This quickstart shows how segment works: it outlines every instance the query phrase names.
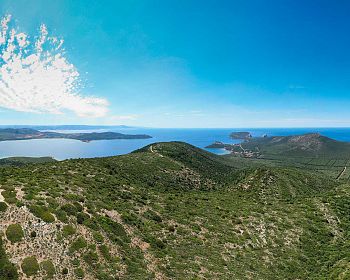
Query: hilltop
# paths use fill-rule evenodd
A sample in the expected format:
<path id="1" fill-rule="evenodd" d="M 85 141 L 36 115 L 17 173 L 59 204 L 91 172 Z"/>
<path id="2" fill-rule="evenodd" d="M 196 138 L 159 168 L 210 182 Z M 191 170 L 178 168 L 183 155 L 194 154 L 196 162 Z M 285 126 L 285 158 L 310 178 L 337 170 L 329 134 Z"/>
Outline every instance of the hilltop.
<path id="1" fill-rule="evenodd" d="M 0 201 L 0 230 L 1 234 L 0 251 L 0 279 L 29 279 L 31 274 L 40 279 L 275 279 L 316 279 L 348 275 L 347 263 L 349 262 L 347 237 L 350 227 L 347 205 L 350 205 L 350 188 L 322 174 L 316 174 L 293 168 L 246 165 L 234 163 L 225 157 L 217 156 L 187 144 L 179 142 L 166 143 L 156 143 L 127 155 L 103 158 L 70 160 L 17 167 L 0 168 Z"/>

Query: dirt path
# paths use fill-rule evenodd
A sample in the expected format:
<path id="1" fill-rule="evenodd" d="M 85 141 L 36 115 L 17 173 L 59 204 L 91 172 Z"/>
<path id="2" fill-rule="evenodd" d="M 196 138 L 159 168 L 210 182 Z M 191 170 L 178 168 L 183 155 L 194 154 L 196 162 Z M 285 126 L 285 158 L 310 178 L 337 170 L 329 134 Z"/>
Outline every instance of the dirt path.
<path id="1" fill-rule="evenodd" d="M 245 154 L 246 151 L 242 146 L 240 143 L 239 146 L 243 151 Z"/>
<path id="2" fill-rule="evenodd" d="M 1 193 L 2 193 L 3 189 L 0 189 L 0 202 L 5 202 L 5 200 Z"/>
<path id="3" fill-rule="evenodd" d="M 338 180 L 343 176 L 347 169 L 346 165 L 341 172 L 337 177 L 336 180 Z"/>
<path id="4" fill-rule="evenodd" d="M 152 146 L 151 144 L 149 149 L 151 153 L 154 153 L 160 156 L 161 157 L 165 157 L 159 153 L 154 149 L 153 148 L 153 144 Z"/>

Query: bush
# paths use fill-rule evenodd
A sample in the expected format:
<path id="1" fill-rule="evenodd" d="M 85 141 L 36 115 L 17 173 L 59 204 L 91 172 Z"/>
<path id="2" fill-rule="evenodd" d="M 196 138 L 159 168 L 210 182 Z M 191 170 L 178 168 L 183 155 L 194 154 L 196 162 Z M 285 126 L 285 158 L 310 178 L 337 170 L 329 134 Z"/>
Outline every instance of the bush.
<path id="1" fill-rule="evenodd" d="M 94 251 L 90 251 L 84 255 L 84 258 L 83 256 L 85 262 L 89 265 L 93 267 L 98 263 L 99 259 L 97 253 Z"/>
<path id="2" fill-rule="evenodd" d="M 158 223 L 162 222 L 162 219 L 158 214 L 151 210 L 147 210 L 144 214 L 144 217 L 148 219 L 152 220 Z"/>
<path id="3" fill-rule="evenodd" d="M 78 259 L 74 259 L 73 261 L 72 259 L 72 264 L 74 267 L 78 267 L 80 264 L 80 260 Z"/>
<path id="4" fill-rule="evenodd" d="M 65 211 L 61 209 L 59 209 L 55 211 L 56 216 L 58 219 L 59 220 L 62 222 L 67 223 L 68 221 L 67 215 Z"/>
<path id="5" fill-rule="evenodd" d="M 96 242 L 99 244 L 103 243 L 104 239 L 104 238 L 99 232 L 95 231 L 94 233 L 93 231 L 93 236 Z"/>
<path id="6" fill-rule="evenodd" d="M 35 231 L 32 231 L 30 235 L 32 238 L 35 238 L 37 235 Z"/>
<path id="7" fill-rule="evenodd" d="M 66 236 L 74 235 L 76 233 L 76 229 L 71 225 L 65 225 L 62 230 L 63 236 L 68 237 Z"/>
<path id="8" fill-rule="evenodd" d="M 4 202 L 0 202 L 0 212 L 5 212 L 6 211 L 8 207 L 6 203 Z"/>
<path id="9" fill-rule="evenodd" d="M 84 221 L 89 219 L 90 218 L 89 215 L 88 215 L 84 213 L 78 213 L 77 216 L 77 223 L 79 224 L 83 224 Z"/>
<path id="10" fill-rule="evenodd" d="M 41 268 L 45 271 L 47 276 L 49 279 L 53 278 L 53 277 L 55 274 L 56 273 L 55 268 L 52 262 L 53 261 L 47 260 L 46 260 L 41 263 Z"/>
<path id="11" fill-rule="evenodd" d="M 63 268 L 62 270 L 62 274 L 67 275 L 69 271 L 68 270 L 67 268 Z"/>
<path id="12" fill-rule="evenodd" d="M 87 245 L 87 244 L 86 240 L 82 237 L 78 237 L 71 245 L 71 246 L 69 250 L 70 253 L 74 253 L 76 251 L 86 247 Z"/>
<path id="13" fill-rule="evenodd" d="M 24 259 L 21 266 L 24 273 L 28 276 L 32 276 L 36 274 L 39 270 L 39 265 L 35 256 L 31 256 Z"/>
<path id="14" fill-rule="evenodd" d="M 10 204 L 14 204 L 18 201 L 16 197 L 16 193 L 14 189 L 9 189 L 11 190 L 6 190 L 1 193 L 3 197 L 4 197 L 6 202 Z"/>
<path id="15" fill-rule="evenodd" d="M 106 259 L 104 260 L 111 261 L 112 259 L 112 258 L 110 254 L 109 249 L 106 245 L 101 245 L 100 247 L 99 245 L 99 250 L 104 258 Z"/>
<path id="16" fill-rule="evenodd" d="M 41 219 L 45 222 L 47 223 L 51 223 L 55 221 L 55 220 L 54 216 L 50 213 L 46 207 L 37 205 L 31 205 L 29 208 L 32 213 L 37 217 Z"/>
<path id="17" fill-rule="evenodd" d="M 11 224 L 13 225 L 9 225 L 6 231 L 6 235 L 7 239 L 13 243 L 21 241 L 24 236 L 24 234 L 21 225 L 17 224 Z"/>
<path id="18" fill-rule="evenodd" d="M 75 276 L 79 279 L 83 279 L 85 275 L 83 270 L 80 268 L 78 268 L 74 270 L 74 272 Z"/>
<path id="19" fill-rule="evenodd" d="M 75 216 L 77 212 L 77 210 L 75 206 L 71 204 L 66 204 L 62 206 L 61 205 L 61 209 L 67 213 L 69 215 Z"/>
<path id="20" fill-rule="evenodd" d="M 16 280 L 18 279 L 18 275 L 16 267 L 11 263 L 9 261 L 7 258 L 6 253 L 3 247 L 3 242 L 1 236 L 0 237 L 0 279 L 3 280 Z"/>

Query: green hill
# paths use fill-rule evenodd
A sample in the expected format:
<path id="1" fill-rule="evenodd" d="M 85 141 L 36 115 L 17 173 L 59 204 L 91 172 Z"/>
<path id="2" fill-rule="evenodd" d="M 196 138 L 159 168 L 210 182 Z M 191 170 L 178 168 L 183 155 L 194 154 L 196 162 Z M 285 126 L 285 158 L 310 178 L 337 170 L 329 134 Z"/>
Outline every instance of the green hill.
<path id="1" fill-rule="evenodd" d="M 10 157 L 6 158 L 0 159 L 0 166 L 21 166 L 29 164 L 45 163 L 50 162 L 55 162 L 56 160 L 51 157 Z"/>
<path id="2" fill-rule="evenodd" d="M 342 157 L 346 154 L 350 154 L 350 143 L 338 141 L 321 135 L 317 133 L 310 133 L 310 134 L 287 136 L 279 136 L 254 138 L 241 144 L 244 149 L 259 150 L 263 154 L 273 154 L 289 156 L 299 156 L 308 157 L 313 156 Z"/>
<path id="3" fill-rule="evenodd" d="M 24 275 L 35 275 L 36 279 L 273 279 L 347 279 L 349 275 L 350 189 L 348 185 L 337 182 L 324 175 L 311 173 L 294 168 L 258 166 L 251 165 L 248 160 L 241 167 L 224 157 L 217 156 L 181 142 L 153 144 L 127 155 L 103 158 L 71 160 L 24 166 L 20 168 L 7 167 L 0 169 L 0 201 L 0 223 L 1 240 L 0 245 L 0 279 L 26 279 Z"/>

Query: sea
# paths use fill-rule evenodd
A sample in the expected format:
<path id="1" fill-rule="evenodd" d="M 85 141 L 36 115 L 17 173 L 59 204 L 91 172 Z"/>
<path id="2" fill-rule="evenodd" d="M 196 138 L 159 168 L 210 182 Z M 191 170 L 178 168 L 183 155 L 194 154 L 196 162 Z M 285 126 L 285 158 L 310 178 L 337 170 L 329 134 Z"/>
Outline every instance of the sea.
<path id="1" fill-rule="evenodd" d="M 24 157 L 42 157 L 47 156 L 52 157 L 58 160 L 63 160 L 73 158 L 87 158 L 102 157 L 126 154 L 155 142 L 183 141 L 213 153 L 221 155 L 228 152 L 223 149 L 206 149 L 205 147 L 216 141 L 220 141 L 226 143 L 238 143 L 241 141 L 228 138 L 231 132 L 245 131 L 249 132 L 255 137 L 266 135 L 271 136 L 282 136 L 295 135 L 315 132 L 340 141 L 350 142 L 350 128 L 237 128 L 214 129 L 212 128 L 183 129 L 175 128 L 170 129 L 140 128 L 129 127 L 123 128 L 119 127 L 115 129 L 73 130 L 54 130 L 61 133 L 86 132 L 98 132 L 111 131 L 129 134 L 147 134 L 153 137 L 149 139 L 115 140 L 106 140 L 92 141 L 87 143 L 76 140 L 64 139 L 43 139 L 29 140 L 7 141 L 0 142 L 0 158 L 19 156 Z"/>

